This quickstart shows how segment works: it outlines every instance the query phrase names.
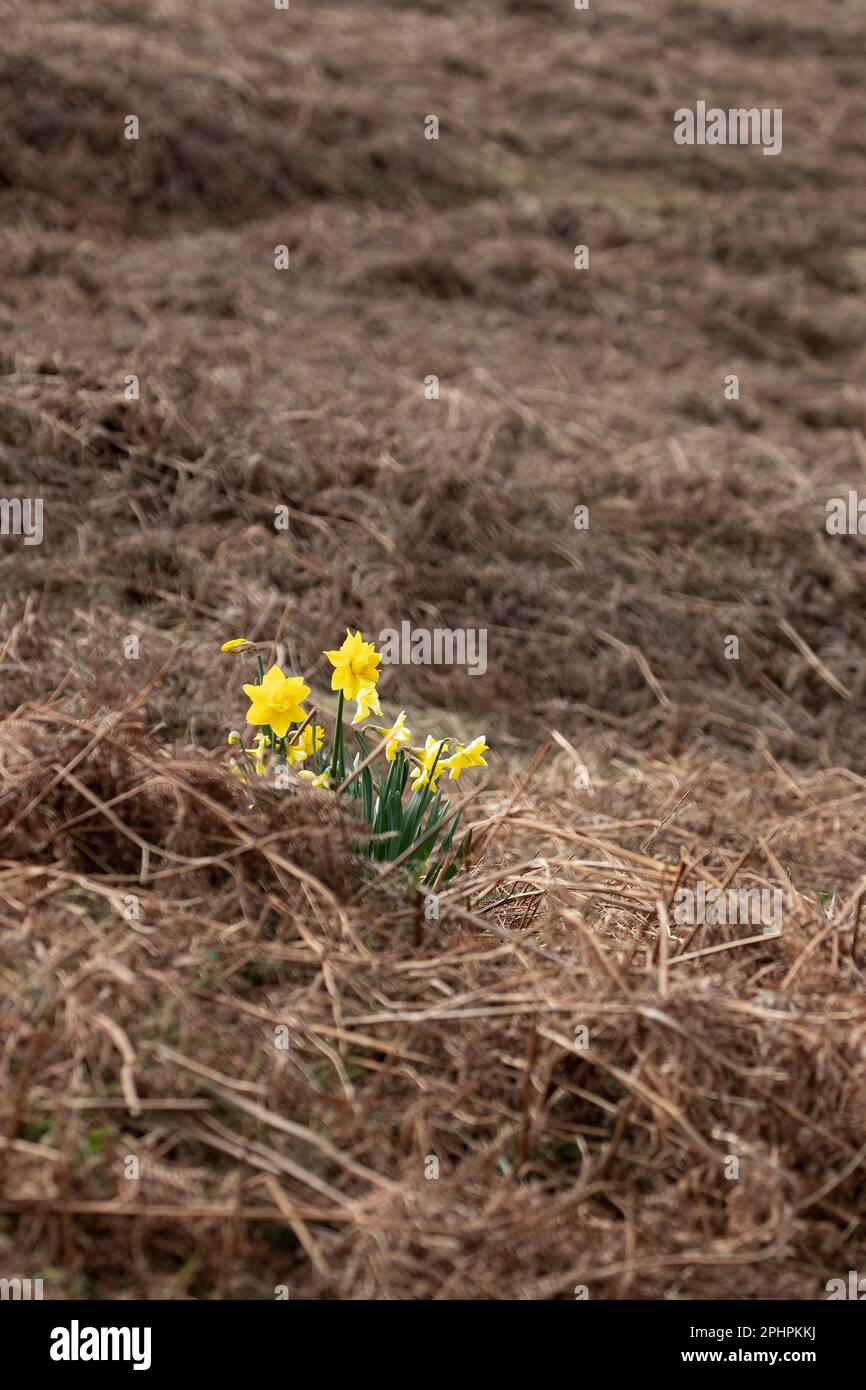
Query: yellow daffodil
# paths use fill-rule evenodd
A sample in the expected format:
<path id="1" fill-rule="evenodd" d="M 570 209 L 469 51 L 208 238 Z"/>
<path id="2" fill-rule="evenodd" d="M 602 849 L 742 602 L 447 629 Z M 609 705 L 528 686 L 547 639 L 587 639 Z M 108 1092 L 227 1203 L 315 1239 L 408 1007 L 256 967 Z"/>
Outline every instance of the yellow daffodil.
<path id="1" fill-rule="evenodd" d="M 229 733 L 227 741 L 230 746 L 240 745 L 241 741 L 240 734 L 236 731 L 233 730 Z"/>
<path id="2" fill-rule="evenodd" d="M 411 788 L 414 792 L 429 784 L 433 790 L 441 770 L 440 749 L 443 754 L 447 745 L 447 740 L 436 740 L 428 735 L 426 739 L 425 747 L 412 750 L 418 762 L 419 766 L 413 770 Z"/>
<path id="3" fill-rule="evenodd" d="M 378 695 L 373 684 L 362 686 L 357 693 L 357 710 L 352 722 L 353 726 L 364 722 L 371 713 L 381 715 L 381 709 Z"/>
<path id="4" fill-rule="evenodd" d="M 324 652 L 334 668 L 331 681 L 332 690 L 343 693 L 346 699 L 356 699 L 360 690 L 367 686 L 375 686 L 380 673 L 377 668 L 381 658 L 372 643 L 364 642 L 359 631 L 352 634 L 347 627 L 347 635 L 340 649 Z"/>
<path id="5" fill-rule="evenodd" d="M 388 728 L 377 728 L 376 732 L 383 738 L 387 738 L 388 742 L 386 746 L 386 759 L 390 762 L 394 761 L 398 750 L 401 746 L 408 743 L 411 737 L 411 732 L 405 725 L 406 716 L 405 711 L 401 711 L 393 725 Z"/>
<path id="6" fill-rule="evenodd" d="M 277 737 L 284 737 L 291 723 L 303 720 L 307 715 L 300 702 L 309 694 L 309 688 L 299 677 L 286 677 L 279 667 L 272 666 L 259 685 L 245 684 L 242 688 L 252 703 L 246 718 L 248 723 L 258 726 L 269 725 Z"/>
<path id="7" fill-rule="evenodd" d="M 454 781 L 459 779 L 460 773 L 463 769 L 478 766 L 487 766 L 485 759 L 482 755 L 489 749 L 484 736 L 479 736 L 469 744 L 464 746 L 458 743 L 453 754 L 445 760 L 440 762 L 439 766 L 449 770 L 450 779 Z"/>
<path id="8" fill-rule="evenodd" d="M 315 750 L 313 746 L 313 731 L 312 726 L 308 725 L 294 744 L 287 746 L 286 753 L 289 765 L 293 767 L 303 762 L 322 747 L 325 732 L 322 726 L 316 726 L 315 737 Z"/>
<path id="9" fill-rule="evenodd" d="M 298 774 L 301 779 L 309 783 L 312 787 L 326 789 L 329 787 L 329 772 L 327 769 L 320 774 L 316 774 L 309 770 L 303 770 Z"/>
<path id="10" fill-rule="evenodd" d="M 246 650 L 254 645 L 247 639 L 242 637 L 229 640 L 222 644 L 220 650 L 224 653 L 234 653 Z"/>
<path id="11" fill-rule="evenodd" d="M 248 756 L 255 760 L 255 767 L 256 775 L 261 777 L 265 775 L 265 765 L 266 753 L 271 745 L 270 739 L 263 733 L 258 733 L 254 740 L 254 744 L 252 748 L 244 749 Z"/>

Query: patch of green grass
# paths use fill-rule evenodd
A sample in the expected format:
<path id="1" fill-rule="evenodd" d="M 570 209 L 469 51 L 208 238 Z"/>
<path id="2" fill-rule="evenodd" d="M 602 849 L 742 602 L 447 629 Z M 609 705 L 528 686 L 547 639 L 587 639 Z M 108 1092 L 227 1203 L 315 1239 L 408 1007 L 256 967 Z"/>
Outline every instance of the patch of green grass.
<path id="1" fill-rule="evenodd" d="M 109 1127 L 101 1126 L 89 1131 L 80 1142 L 80 1147 L 83 1158 L 87 1159 L 101 1153 L 107 1140 L 111 1135 L 112 1131 Z"/>

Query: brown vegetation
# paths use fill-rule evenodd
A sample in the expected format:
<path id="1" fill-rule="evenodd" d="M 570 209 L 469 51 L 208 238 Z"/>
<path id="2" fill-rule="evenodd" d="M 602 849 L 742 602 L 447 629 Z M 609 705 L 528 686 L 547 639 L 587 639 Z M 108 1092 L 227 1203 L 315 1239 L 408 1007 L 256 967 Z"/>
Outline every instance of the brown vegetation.
<path id="1" fill-rule="evenodd" d="M 178 5 L 177 0 L 84 0 L 75 5 L 0 3 L 5 52 L 0 62 L 0 493 L 45 499 L 43 545 L 0 537 L 0 1266 L 46 1279 L 52 1296 L 269 1298 L 284 1283 L 293 1297 L 568 1298 L 584 1283 L 593 1298 L 811 1298 L 863 1260 L 866 1011 L 862 739 L 866 689 L 863 538 L 826 535 L 826 498 L 858 485 L 866 458 L 864 112 L 855 11 L 784 0 L 609 5 L 352 3 Z M 226 768 L 225 733 L 242 719 L 238 664 L 216 650 L 226 636 L 271 640 L 320 692 L 328 685 L 320 655 L 350 622 L 370 637 L 402 621 L 489 631 L 489 672 L 389 666 L 380 686 L 387 708 L 420 707 L 432 732 L 485 732 L 494 752 L 482 791 L 466 805 L 473 853 L 430 921 L 396 875 L 371 884 L 353 860 L 356 820 L 322 795 L 250 803 Z M 674 146 L 672 111 L 697 99 L 784 108 L 784 153 Z M 673 922 L 672 891 L 699 878 L 790 894 L 781 935 Z M 591 790 L 574 790 L 574 761 L 589 765 Z M 740 401 L 722 399 L 726 374 L 740 376 Z M 274 533 L 274 507 L 290 508 L 290 532 Z M 126 114 L 139 116 L 140 141 L 122 140 Z M 423 140 L 426 114 L 440 115 L 440 140 Z M 578 243 L 590 246 L 591 271 L 573 269 Z M 590 506 L 590 530 L 573 529 L 575 505 Z M 289 246 L 291 270 L 274 270 L 274 246 Z M 140 660 L 123 659 L 127 634 L 140 637 Z"/>

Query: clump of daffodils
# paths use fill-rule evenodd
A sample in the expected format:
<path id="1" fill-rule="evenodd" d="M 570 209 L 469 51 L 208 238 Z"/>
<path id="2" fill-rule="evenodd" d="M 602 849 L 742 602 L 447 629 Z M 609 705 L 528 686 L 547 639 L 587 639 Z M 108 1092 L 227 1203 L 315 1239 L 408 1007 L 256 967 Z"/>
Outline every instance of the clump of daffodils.
<path id="1" fill-rule="evenodd" d="M 381 657 L 373 645 L 348 629 L 341 647 L 324 653 L 332 667 L 331 689 L 339 695 L 333 738 L 328 742 L 325 729 L 316 722 L 316 711 L 304 707 L 311 690 L 300 677 L 288 675 L 276 664 L 266 671 L 257 652 L 258 678 L 242 687 L 250 702 L 245 721 L 257 731 L 249 747 L 236 730 L 228 735 L 228 744 L 242 751 L 258 777 L 272 776 L 276 788 L 290 790 L 293 780 L 360 801 L 372 836 L 361 852 L 370 859 L 409 861 L 416 869 L 419 883 L 443 882 L 455 873 L 466 845 L 453 846 L 461 811 L 450 813 L 450 802 L 442 799 L 439 779 L 457 782 L 464 770 L 485 767 L 488 746 L 483 735 L 467 744 L 427 735 L 423 748 L 413 744 L 404 709 L 389 723 L 385 721 L 377 689 Z M 356 704 L 350 726 L 357 748 L 348 767 L 344 711 L 347 700 Z M 256 645 L 243 637 L 224 642 L 221 651 L 234 654 L 256 651 Z M 245 779 L 244 767 L 232 756 L 229 764 L 234 774 Z"/>

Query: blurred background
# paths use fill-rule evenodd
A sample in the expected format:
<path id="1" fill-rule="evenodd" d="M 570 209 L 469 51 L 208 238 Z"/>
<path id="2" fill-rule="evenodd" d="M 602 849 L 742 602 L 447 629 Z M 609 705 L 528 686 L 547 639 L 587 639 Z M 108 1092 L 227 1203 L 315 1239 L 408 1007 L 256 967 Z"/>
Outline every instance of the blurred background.
<path id="1" fill-rule="evenodd" d="M 186 681 L 216 678 L 215 637 L 282 633 L 305 670 L 347 621 L 369 634 L 400 623 L 489 629 L 488 674 L 392 667 L 383 693 L 495 718 L 501 745 L 520 749 L 551 721 L 600 757 L 631 747 L 676 755 L 684 747 L 863 764 L 864 578 L 861 538 L 825 534 L 826 498 L 864 476 L 866 222 L 862 10 L 856 3 L 616 1 L 578 12 L 568 0 L 348 4 L 227 0 L 192 6 L 169 0 L 0 3 L 4 28 L 0 133 L 3 358 L 0 379 L 0 478 L 5 494 L 45 498 L 45 543 L 0 551 L 4 636 L 16 626 L 16 660 L 0 668 L 0 695 L 9 707 L 63 675 L 76 642 L 113 652 L 133 621 L 143 643 L 135 680 L 157 668 L 197 594 Z M 696 103 L 783 108 L 784 149 L 676 146 L 672 113 Z M 274 507 L 290 508 L 291 529 L 274 539 Z M 739 401 L 723 397 L 727 375 L 739 377 Z M 739 661 L 724 658 L 726 635 L 739 638 Z M 577 505 L 589 507 L 589 529 L 574 530 Z M 588 247 L 589 268 L 575 269 L 575 246 Z M 275 247 L 287 247 L 289 269 L 275 269 Z M 828 687 L 823 662 L 848 694 Z"/>

